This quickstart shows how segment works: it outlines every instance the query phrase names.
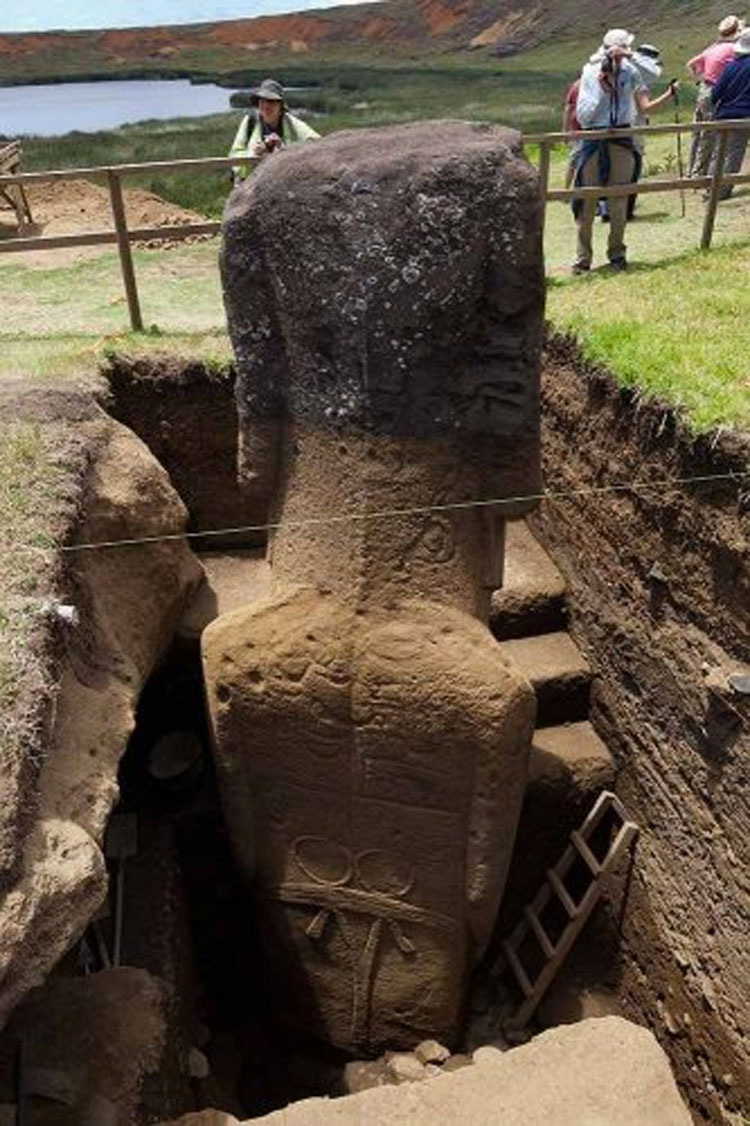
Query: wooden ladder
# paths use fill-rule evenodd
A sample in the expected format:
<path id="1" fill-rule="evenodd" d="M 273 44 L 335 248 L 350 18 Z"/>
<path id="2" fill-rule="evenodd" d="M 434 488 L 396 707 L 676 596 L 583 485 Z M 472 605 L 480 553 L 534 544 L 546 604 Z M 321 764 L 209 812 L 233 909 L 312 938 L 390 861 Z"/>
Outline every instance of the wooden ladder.
<path id="1" fill-rule="evenodd" d="M 501 954 L 490 973 L 495 977 L 508 973 L 524 997 L 519 1006 L 502 1024 L 509 1036 L 525 1027 L 586 923 L 602 893 L 604 879 L 638 835 L 638 826 L 630 820 L 622 804 L 614 793 L 603 791 L 580 827 L 570 833 L 570 843 L 555 866 L 547 870 L 544 883 L 535 897 L 524 909 L 522 919 L 501 946 Z M 545 911 L 551 908 L 559 911 L 560 904 L 567 920 L 553 941 L 544 920 Z M 614 836 L 595 847 L 591 839 L 606 817 L 610 819 Z M 522 948 L 529 940 L 537 969 L 533 970 L 523 961 Z M 578 888 L 576 895 L 566 883 L 577 860 Z M 585 870 L 585 887 L 580 887 L 582 866 Z"/>

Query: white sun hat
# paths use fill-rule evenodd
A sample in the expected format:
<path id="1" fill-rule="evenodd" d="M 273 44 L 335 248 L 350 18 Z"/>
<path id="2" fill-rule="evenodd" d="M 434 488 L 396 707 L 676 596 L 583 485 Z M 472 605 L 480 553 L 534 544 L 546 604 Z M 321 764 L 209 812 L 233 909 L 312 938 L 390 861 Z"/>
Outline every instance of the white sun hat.
<path id="1" fill-rule="evenodd" d="M 735 15 L 730 15 L 723 18 L 718 25 L 719 36 L 724 39 L 733 39 L 740 35 L 744 28 L 744 23 L 740 18 Z"/>
<path id="2" fill-rule="evenodd" d="M 603 39 L 603 46 L 606 48 L 619 47 L 627 49 L 631 47 L 635 37 L 633 34 L 622 28 L 615 28 L 607 31 Z"/>

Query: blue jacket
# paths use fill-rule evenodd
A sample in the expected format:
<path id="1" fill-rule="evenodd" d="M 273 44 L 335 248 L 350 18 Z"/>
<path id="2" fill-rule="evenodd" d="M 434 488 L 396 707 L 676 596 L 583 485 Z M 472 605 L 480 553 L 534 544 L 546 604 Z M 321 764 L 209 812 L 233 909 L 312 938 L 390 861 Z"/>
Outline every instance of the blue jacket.
<path id="1" fill-rule="evenodd" d="M 716 108 L 715 118 L 721 120 L 750 117 L 750 55 L 741 55 L 727 65 L 711 91 L 712 100 Z"/>

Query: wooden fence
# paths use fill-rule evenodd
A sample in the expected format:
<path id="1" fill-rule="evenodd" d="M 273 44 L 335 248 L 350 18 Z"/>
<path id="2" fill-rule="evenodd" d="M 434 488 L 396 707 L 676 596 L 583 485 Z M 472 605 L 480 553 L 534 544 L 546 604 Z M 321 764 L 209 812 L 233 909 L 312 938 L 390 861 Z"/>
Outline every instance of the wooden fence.
<path id="1" fill-rule="evenodd" d="M 0 253 L 58 249 L 70 247 L 117 244 L 123 281 L 128 306 L 131 326 L 134 331 L 143 331 L 143 320 L 131 250 L 131 243 L 156 239 L 180 242 L 197 235 L 215 235 L 222 229 L 219 220 L 157 227 L 128 228 L 122 191 L 122 177 L 166 171 L 194 172 L 209 169 L 229 169 L 239 166 L 250 166 L 258 163 L 258 157 L 221 157 L 179 160 L 25 173 L 9 176 L 0 176 L 0 191 L 9 186 L 104 178 L 108 184 L 114 229 L 48 237 L 24 235 L 0 242 Z"/>
<path id="2" fill-rule="evenodd" d="M 17 184 L 11 184 L 7 186 L 0 186 L 0 199 L 15 212 L 17 221 L 20 226 L 26 222 L 32 222 L 32 217 L 28 202 L 23 185 Z M 15 177 L 20 171 L 22 156 L 22 146 L 19 141 L 0 144 L 0 176 Z"/>
<path id="3" fill-rule="evenodd" d="M 700 245 L 705 250 L 710 248 L 722 186 L 750 183 L 750 176 L 739 173 L 725 175 L 724 171 L 729 133 L 738 130 L 750 133 L 750 118 L 702 123 L 676 123 L 663 125 L 527 135 L 523 137 L 524 146 L 538 145 L 540 190 L 545 204 L 549 201 L 570 201 L 587 197 L 610 198 L 650 193 L 704 189 L 708 194 Z M 715 146 L 715 161 L 710 175 L 698 177 L 686 177 L 682 168 L 677 178 L 649 180 L 640 180 L 636 183 L 596 187 L 549 190 L 549 179 L 552 147 L 581 140 L 620 139 L 624 136 L 655 136 L 703 133 L 719 134 Z"/>
<path id="4" fill-rule="evenodd" d="M 706 250 L 711 244 L 720 194 L 722 186 L 750 183 L 750 175 L 724 173 L 728 133 L 734 130 L 750 131 L 750 118 L 733 121 L 675 124 L 586 131 L 579 133 L 549 133 L 522 136 L 524 148 L 538 145 L 540 190 L 545 204 L 549 201 L 568 201 L 590 197 L 619 197 L 639 194 L 704 189 L 708 195 L 700 246 Z M 114 225 L 111 230 L 49 237 L 25 236 L 0 241 L 0 254 L 67 247 L 117 244 L 132 330 L 143 331 L 143 321 L 131 250 L 131 243 L 156 239 L 178 241 L 197 235 L 216 235 L 221 229 L 221 222 L 211 221 L 164 227 L 128 228 L 122 192 L 122 178 L 164 171 L 194 172 L 255 165 L 259 158 L 243 157 L 216 157 L 130 164 L 8 175 L 0 175 L 0 194 L 15 185 L 23 192 L 27 185 L 103 177 L 108 184 Z M 549 189 L 552 147 L 582 139 L 620 139 L 624 136 L 650 136 L 705 132 L 718 134 L 715 163 L 711 175 L 691 178 L 681 175 L 671 179 L 641 180 L 634 184 L 563 189 Z"/>

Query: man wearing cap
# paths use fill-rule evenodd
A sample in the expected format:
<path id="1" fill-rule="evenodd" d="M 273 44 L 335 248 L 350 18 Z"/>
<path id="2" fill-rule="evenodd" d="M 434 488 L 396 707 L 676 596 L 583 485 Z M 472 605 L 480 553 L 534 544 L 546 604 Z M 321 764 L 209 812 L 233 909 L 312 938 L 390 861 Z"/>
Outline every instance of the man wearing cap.
<path id="1" fill-rule="evenodd" d="M 275 79 L 265 79 L 258 88 L 251 91 L 253 104 L 258 109 L 255 115 L 249 114 L 244 117 L 235 136 L 229 156 L 252 156 L 260 158 L 277 151 L 285 145 L 319 138 L 319 134 L 303 121 L 290 113 L 286 107 L 284 87 Z M 249 170 L 247 166 L 238 166 L 232 169 L 235 183 L 245 178 Z"/>
<path id="2" fill-rule="evenodd" d="M 735 59 L 727 64 L 711 91 L 715 120 L 748 119 L 748 128 L 729 130 L 728 135 L 724 171 L 729 174 L 740 172 L 750 134 L 750 27 L 742 30 L 735 44 Z M 730 198 L 733 189 L 730 184 L 721 188 L 720 199 Z M 710 171 L 714 172 L 717 156 L 716 150 L 712 159 Z"/>
<path id="3" fill-rule="evenodd" d="M 626 129 L 632 125 L 642 81 L 639 70 L 630 60 L 633 35 L 623 29 L 611 29 L 605 36 L 600 48 L 583 68 L 575 115 L 584 129 Z M 577 156 L 575 185 L 587 187 L 632 183 L 639 178 L 641 160 L 630 135 L 625 134 L 613 140 L 583 140 Z M 577 255 L 573 269 L 576 274 L 590 270 L 593 253 L 592 236 L 597 202 L 595 196 L 574 201 L 573 208 L 578 228 Z M 609 201 L 610 226 L 607 252 L 610 264 L 614 270 L 623 270 L 627 266 L 624 233 L 627 217 L 627 197 L 612 197 Z"/>
<path id="4" fill-rule="evenodd" d="M 737 16 L 731 15 L 721 20 L 718 27 L 718 39 L 701 53 L 690 59 L 686 65 L 699 84 L 694 121 L 698 123 L 714 120 L 714 107 L 712 92 L 724 69 L 735 57 L 735 44 L 744 27 L 743 23 Z M 694 134 L 691 148 L 690 169 L 689 176 L 694 177 L 705 176 L 708 172 L 717 136 L 712 132 L 698 131 Z"/>

